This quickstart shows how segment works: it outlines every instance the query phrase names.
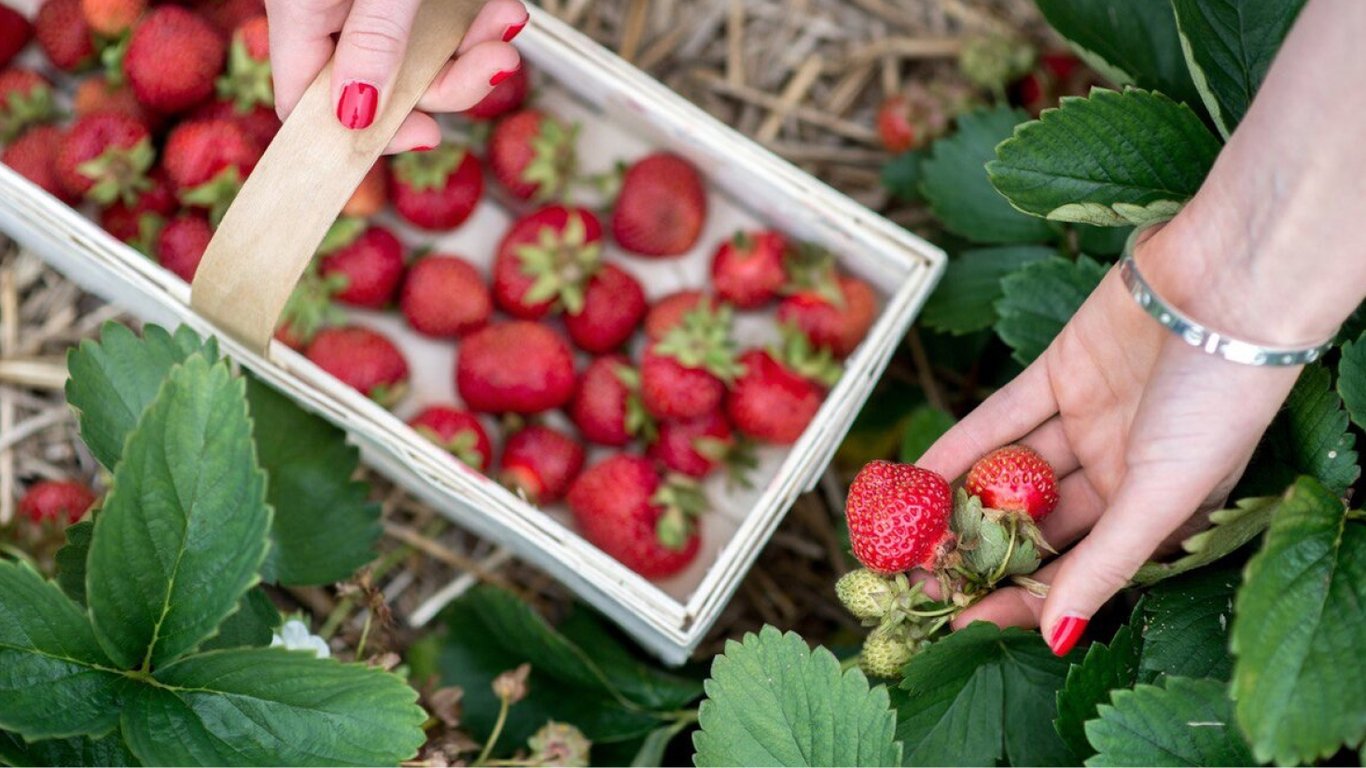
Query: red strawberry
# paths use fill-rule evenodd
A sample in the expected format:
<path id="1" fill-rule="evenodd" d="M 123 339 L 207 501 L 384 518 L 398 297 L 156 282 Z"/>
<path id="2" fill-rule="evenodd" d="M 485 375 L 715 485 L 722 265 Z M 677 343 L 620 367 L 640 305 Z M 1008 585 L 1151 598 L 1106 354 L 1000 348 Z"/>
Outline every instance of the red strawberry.
<path id="1" fill-rule="evenodd" d="M 74 204 L 77 198 L 66 191 L 57 174 L 55 161 L 63 134 L 62 129 L 49 125 L 40 125 L 32 128 L 6 147 L 0 157 L 0 161 L 67 204 Z"/>
<path id="2" fill-rule="evenodd" d="M 533 424 L 510 435 L 506 441 L 501 463 L 500 482 L 533 504 L 550 504 L 562 498 L 581 471 L 585 460 L 585 453 L 581 444 L 569 435 L 546 426 Z"/>
<path id="3" fill-rule="evenodd" d="M 334 232 L 344 228 L 350 230 L 330 243 L 325 243 L 320 264 L 320 273 L 325 279 L 335 277 L 342 286 L 335 296 L 338 301 L 357 307 L 379 309 L 390 305 L 402 280 L 405 267 L 404 246 L 392 232 L 379 226 L 370 226 L 359 232 L 365 225 L 364 221 L 343 219 L 334 228 Z"/>
<path id="4" fill-rule="evenodd" d="M 145 125 L 125 115 L 110 113 L 98 113 L 77 120 L 62 138 L 56 159 L 56 170 L 61 183 L 72 195 L 87 197 L 101 204 L 108 204 L 118 199 L 132 203 L 137 195 L 151 188 L 147 175 L 155 159 L 149 131 Z"/>
<path id="5" fill-rule="evenodd" d="M 261 156 L 261 150 L 237 123 L 224 120 L 197 120 L 180 123 L 170 132 L 165 145 L 163 163 L 180 200 L 184 205 L 207 209 L 215 219 L 224 212 Z"/>
<path id="6" fill-rule="evenodd" d="M 216 29 L 207 21 L 187 9 L 172 5 L 161 5 L 147 13 L 133 29 L 123 62 L 123 68 L 132 89 L 140 102 L 154 111 L 166 114 L 182 112 L 209 98 L 214 93 L 215 79 L 223 68 L 226 44 Z"/>
<path id="7" fill-rule="evenodd" d="M 339 284 L 344 278 L 324 279 L 318 271 L 316 261 L 310 264 L 293 290 L 282 313 L 274 338 L 297 351 L 302 351 L 310 344 L 320 330 L 326 327 L 342 325 L 346 322 L 346 314 L 335 305 L 332 299 L 341 288 Z"/>
<path id="8" fill-rule="evenodd" d="M 575 143 L 577 136 L 577 126 L 567 126 L 558 119 L 535 109 L 526 109 L 504 117 L 495 124 L 487 145 L 487 162 L 494 177 L 516 198 L 548 201 L 562 198 L 576 171 L 577 164 Z"/>
<path id="9" fill-rule="evenodd" d="M 131 204 L 118 200 L 100 211 L 100 225 L 115 237 L 138 248 L 145 253 L 151 253 L 156 236 L 166 219 L 177 210 L 177 202 L 163 171 L 159 166 L 149 176 L 151 187 L 137 196 Z"/>
<path id="10" fill-rule="evenodd" d="M 658 437 L 649 447 L 647 455 L 668 469 L 698 478 L 705 477 L 725 461 L 737 444 L 736 437 L 725 416 L 719 411 L 714 411 L 697 418 L 686 421 L 663 422 L 659 426 Z"/>
<path id="11" fill-rule="evenodd" d="M 952 494 L 947 482 L 938 474 L 912 465 L 876 460 L 865 465 L 855 478 L 849 489 L 846 501 L 846 517 L 854 556 L 868 569 L 881 574 L 896 574 L 915 568 L 933 569 L 943 554 L 953 546 L 954 538 L 948 527 L 952 511 Z"/>
<path id="12" fill-rule="evenodd" d="M 357 326 L 339 327 L 320 330 L 307 348 L 306 355 L 312 362 L 342 382 L 386 407 L 396 404 L 406 393 L 409 371 L 408 365 L 401 351 L 385 336 L 375 331 Z"/>
<path id="13" fill-rule="evenodd" d="M 141 17 L 147 6 L 147 0 L 81 0 L 82 12 L 91 30 L 104 38 L 116 38 L 124 34 Z"/>
<path id="14" fill-rule="evenodd" d="M 400 309 L 410 325 L 419 332 L 429 336 L 450 338 L 465 336 L 486 326 L 492 314 L 492 299 L 488 288 L 476 269 L 467 262 L 455 256 L 436 254 L 422 257 L 409 268 L 400 295 Z"/>
<path id="15" fill-rule="evenodd" d="M 187 282 L 192 282 L 200 262 L 213 234 L 209 221 L 202 213 L 187 210 L 164 224 L 157 236 L 155 254 L 158 263 Z"/>
<path id="16" fill-rule="evenodd" d="M 213 99 L 189 112 L 188 121 L 224 120 L 235 123 L 255 143 L 258 153 L 264 152 L 283 124 L 272 107 L 259 104 L 243 110 L 231 101 L 220 99 Z"/>
<path id="17" fill-rule="evenodd" d="M 730 336 L 731 310 L 727 304 L 713 310 L 703 305 L 684 315 L 682 322 L 646 351 L 641 366 L 641 388 L 644 405 L 651 414 L 662 420 L 683 420 L 696 418 L 719 408 L 726 391 L 726 385 L 745 371 L 735 360 L 736 348 Z"/>
<path id="18" fill-rule="evenodd" d="M 460 346 L 455 374 L 457 389 L 466 405 L 475 411 L 501 413 L 506 412 L 526 414 L 537 413 L 564 405 L 573 395 L 575 380 L 572 355 L 566 341 L 545 325 L 523 321 L 513 321 L 489 326 L 467 337 Z"/>
<path id="19" fill-rule="evenodd" d="M 738 232 L 718 248 L 713 258 L 711 269 L 713 287 L 720 298 L 742 309 L 757 308 L 776 298 L 787 281 L 784 258 L 787 245 L 784 236 L 771 230 L 750 233 Z"/>
<path id="20" fill-rule="evenodd" d="M 405 152 L 392 160 L 389 194 L 395 210 L 403 217 L 418 227 L 432 231 L 453 229 L 463 223 L 475 209 L 483 194 L 483 178 L 478 161 L 472 153 L 463 148 L 448 144 L 444 144 L 432 150 Z"/>
<path id="21" fill-rule="evenodd" d="M 664 297 L 656 302 L 649 310 L 645 320 L 645 335 L 649 341 L 659 341 L 673 328 L 680 324 L 684 316 L 696 308 L 702 300 L 711 301 L 699 290 L 682 290 Z"/>
<path id="22" fill-rule="evenodd" d="M 496 251 L 493 269 L 493 294 L 499 308 L 520 319 L 542 319 L 558 306 L 572 313 L 582 310 L 586 285 L 601 266 L 601 226 L 596 216 L 586 209 L 549 206 L 516 220 L 505 234 Z"/>
<path id="23" fill-rule="evenodd" d="M 97 497 L 87 486 L 77 481 L 54 481 L 49 480 L 38 482 L 29 487 L 19 503 L 18 511 L 35 523 L 41 524 L 51 521 L 64 526 L 78 522 L 95 502 Z"/>
<path id="24" fill-rule="evenodd" d="M 492 120 L 520 108 L 525 101 L 530 89 L 530 81 L 527 62 L 523 61 L 521 65 L 505 80 L 496 85 L 490 93 L 474 106 L 463 112 L 465 116 L 475 120 Z"/>
<path id="25" fill-rule="evenodd" d="M 274 100 L 269 54 L 267 17 L 262 13 L 243 22 L 233 31 L 228 52 L 226 71 L 215 83 L 219 97 L 232 103 L 242 112 L 258 107 L 273 108 Z"/>
<path id="26" fill-rule="evenodd" d="M 777 315 L 780 322 L 790 324 L 806 334 L 814 345 L 830 349 L 835 355 L 842 358 L 850 354 L 864 338 L 875 320 L 877 309 L 876 295 L 869 284 L 853 276 L 840 276 L 837 283 L 843 300 L 835 303 L 818 291 L 802 291 L 786 298 L 779 306 Z"/>
<path id="27" fill-rule="evenodd" d="M 33 35 L 33 28 L 28 19 L 16 10 L 0 2 L 0 68 L 6 67 L 27 44 Z"/>
<path id="28" fill-rule="evenodd" d="M 653 437 L 655 427 L 640 398 L 640 374 L 621 355 L 610 355 L 594 359 L 582 374 L 568 413 L 584 438 L 595 443 L 618 447 L 626 445 L 633 436 Z"/>
<path id="29" fill-rule="evenodd" d="M 379 213 L 388 202 L 389 168 L 386 160 L 380 159 L 372 167 L 343 208 L 341 214 L 346 217 L 368 218 Z"/>
<path id="30" fill-rule="evenodd" d="M 1053 469 L 1043 457 L 1027 446 L 1016 444 L 997 449 L 976 462 L 966 476 L 965 487 L 968 493 L 978 496 L 984 506 L 993 509 L 1025 513 L 1036 522 L 1042 521 L 1057 505 L 1059 498 L 1056 477 Z"/>
<path id="31" fill-rule="evenodd" d="M 618 454 L 602 461 L 583 473 L 569 491 L 568 502 L 579 530 L 588 541 L 647 579 L 663 578 L 677 573 L 694 561 L 700 549 L 699 522 L 696 517 L 705 509 L 705 500 L 695 482 L 675 477 L 665 482 L 649 461 L 637 456 Z"/>
<path id="32" fill-rule="evenodd" d="M 489 437 L 478 419 L 470 413 L 451 406 L 431 406 L 426 408 L 410 421 L 409 425 L 420 434 L 435 443 L 472 468 L 484 472 L 488 471 L 492 458 L 492 447 Z"/>
<path id="33" fill-rule="evenodd" d="M 30 70 L 16 68 L 0 71 L 0 143 L 12 141 L 31 125 L 50 121 L 57 115 L 51 85 L 44 77 Z"/>
<path id="34" fill-rule="evenodd" d="M 564 320 L 569 336 L 579 348 L 591 353 L 602 354 L 619 348 L 631 338 L 646 312 L 647 303 L 643 289 L 637 280 L 626 271 L 612 264 L 603 264 L 599 271 L 590 279 L 583 295 L 583 304 L 580 311 L 566 313 Z"/>
<path id="35" fill-rule="evenodd" d="M 823 389 L 815 382 L 800 375 L 765 351 L 751 350 L 739 358 L 745 372 L 734 383 L 726 399 L 726 411 L 731 423 L 743 433 L 763 442 L 784 445 L 796 442 L 819 409 L 824 397 Z"/>
<path id="36" fill-rule="evenodd" d="M 924 141 L 911 118 L 911 106 L 905 96 L 898 93 L 887 97 L 879 107 L 876 116 L 876 129 L 884 147 L 889 153 L 898 154 L 917 147 Z"/>
<path id="37" fill-rule="evenodd" d="M 658 257 L 679 255 L 691 249 L 698 239 L 705 221 L 707 208 L 705 190 L 696 169 L 681 157 L 667 153 L 655 153 L 640 159 L 626 171 L 614 208 L 611 222 L 612 232 L 617 243 L 627 250 L 640 255 Z"/>
<path id="38" fill-rule="evenodd" d="M 107 76 L 93 75 L 79 81 L 73 99 L 73 112 L 77 118 L 102 112 L 112 112 L 125 115 L 142 123 L 155 131 L 160 127 L 161 117 L 148 112 L 136 99 L 131 90 L 125 85 L 115 85 Z"/>
<path id="39" fill-rule="evenodd" d="M 50 61 L 59 69 L 70 72 L 83 68 L 95 61 L 96 53 L 92 33 L 81 10 L 81 0 L 46 0 L 40 8 L 34 20 L 34 35 Z"/>
<path id="40" fill-rule="evenodd" d="M 215 0 L 211 2 L 199 3 L 199 10 L 215 27 L 225 37 L 229 36 L 243 23 L 266 12 L 263 0 Z"/>
<path id="41" fill-rule="evenodd" d="M 897 154 L 925 146 L 947 132 L 955 116 L 971 107 L 975 97 L 968 87 L 956 84 L 936 84 L 928 87 L 919 83 L 912 83 L 901 92 L 888 97 L 880 106 L 876 118 L 876 127 L 883 145 L 890 153 Z"/>

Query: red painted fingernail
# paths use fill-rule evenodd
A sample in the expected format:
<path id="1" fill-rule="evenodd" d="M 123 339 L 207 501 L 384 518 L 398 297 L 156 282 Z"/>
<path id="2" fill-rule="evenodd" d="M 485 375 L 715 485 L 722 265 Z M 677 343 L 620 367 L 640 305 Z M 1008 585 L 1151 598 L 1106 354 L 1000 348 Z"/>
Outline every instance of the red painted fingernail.
<path id="1" fill-rule="evenodd" d="M 529 14 L 520 22 L 512 25 L 507 28 L 502 39 L 505 42 L 511 42 L 525 27 L 529 21 Z"/>
<path id="2" fill-rule="evenodd" d="M 1087 618 L 1076 616 L 1064 616 L 1055 627 L 1049 639 L 1049 647 L 1056 656 L 1064 656 L 1072 650 L 1082 635 L 1089 621 Z"/>
<path id="3" fill-rule="evenodd" d="M 518 71 L 520 70 L 520 64 L 516 69 L 501 71 L 494 74 L 489 81 L 491 86 L 497 86 L 509 78 Z"/>
<path id="4" fill-rule="evenodd" d="M 427 145 L 413 147 L 411 151 L 421 152 L 425 152 L 433 150 L 436 147 Z"/>
<path id="5" fill-rule="evenodd" d="M 369 83 L 354 81 L 345 85 L 338 103 L 337 116 L 342 125 L 353 130 L 365 129 L 372 124 L 377 110 L 378 102 L 378 89 Z"/>

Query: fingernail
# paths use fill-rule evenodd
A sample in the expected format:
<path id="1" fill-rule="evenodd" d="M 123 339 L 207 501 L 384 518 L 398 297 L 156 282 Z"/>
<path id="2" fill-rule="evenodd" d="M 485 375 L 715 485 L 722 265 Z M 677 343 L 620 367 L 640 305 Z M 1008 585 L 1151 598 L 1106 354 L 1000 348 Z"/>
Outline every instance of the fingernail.
<path id="1" fill-rule="evenodd" d="M 1053 653 L 1057 656 L 1064 656 L 1072 650 L 1082 635 L 1089 621 L 1086 617 L 1074 616 L 1065 616 L 1056 625 L 1049 639 L 1048 644 Z"/>
<path id="2" fill-rule="evenodd" d="M 508 79 L 520 69 L 520 64 L 518 67 L 511 70 L 500 71 L 494 74 L 490 79 L 490 85 L 495 87 Z"/>
<path id="3" fill-rule="evenodd" d="M 427 145 L 423 145 L 421 146 L 416 146 L 411 149 L 411 151 L 420 152 L 425 152 L 433 150 L 436 147 Z"/>
<path id="4" fill-rule="evenodd" d="M 358 130 L 366 128 L 372 124 L 377 110 L 378 100 L 378 91 L 376 87 L 368 83 L 353 81 L 344 86 L 337 106 L 337 116 L 342 125 L 349 129 Z"/>
<path id="5" fill-rule="evenodd" d="M 509 26 L 506 30 L 502 39 L 505 42 L 511 42 L 525 27 L 529 20 L 529 13 L 523 20 L 515 24 Z"/>

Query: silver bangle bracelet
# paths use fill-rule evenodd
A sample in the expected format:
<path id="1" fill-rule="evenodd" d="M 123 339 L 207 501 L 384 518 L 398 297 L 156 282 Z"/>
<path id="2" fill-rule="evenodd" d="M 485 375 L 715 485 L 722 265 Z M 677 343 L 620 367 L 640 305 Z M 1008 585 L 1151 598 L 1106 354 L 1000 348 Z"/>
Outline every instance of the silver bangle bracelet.
<path id="1" fill-rule="evenodd" d="M 1138 270 L 1133 254 L 1133 249 L 1143 229 L 1137 229 L 1129 238 L 1118 266 L 1121 278 L 1128 291 L 1143 310 L 1189 345 L 1209 354 L 1240 364 L 1255 366 L 1294 366 L 1313 362 L 1322 356 L 1332 345 L 1332 338 L 1313 346 L 1298 348 L 1281 348 L 1264 346 L 1234 338 L 1205 327 L 1166 302 L 1151 287 Z"/>

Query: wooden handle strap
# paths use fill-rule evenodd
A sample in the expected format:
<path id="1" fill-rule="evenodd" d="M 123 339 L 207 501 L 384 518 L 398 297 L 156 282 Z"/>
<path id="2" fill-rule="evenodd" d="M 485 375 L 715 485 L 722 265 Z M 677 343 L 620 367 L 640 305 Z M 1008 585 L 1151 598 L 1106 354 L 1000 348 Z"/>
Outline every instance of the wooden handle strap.
<path id="1" fill-rule="evenodd" d="M 331 63 L 317 76 L 249 176 L 214 235 L 199 266 L 192 287 L 191 308 L 252 349 L 264 354 L 286 303 L 331 224 L 447 60 L 452 56 L 482 3 L 478 0 L 426 0 L 416 15 L 405 59 L 393 83 L 382 96 L 382 106 L 371 126 L 362 130 L 348 130 L 337 121 L 331 97 Z"/>

